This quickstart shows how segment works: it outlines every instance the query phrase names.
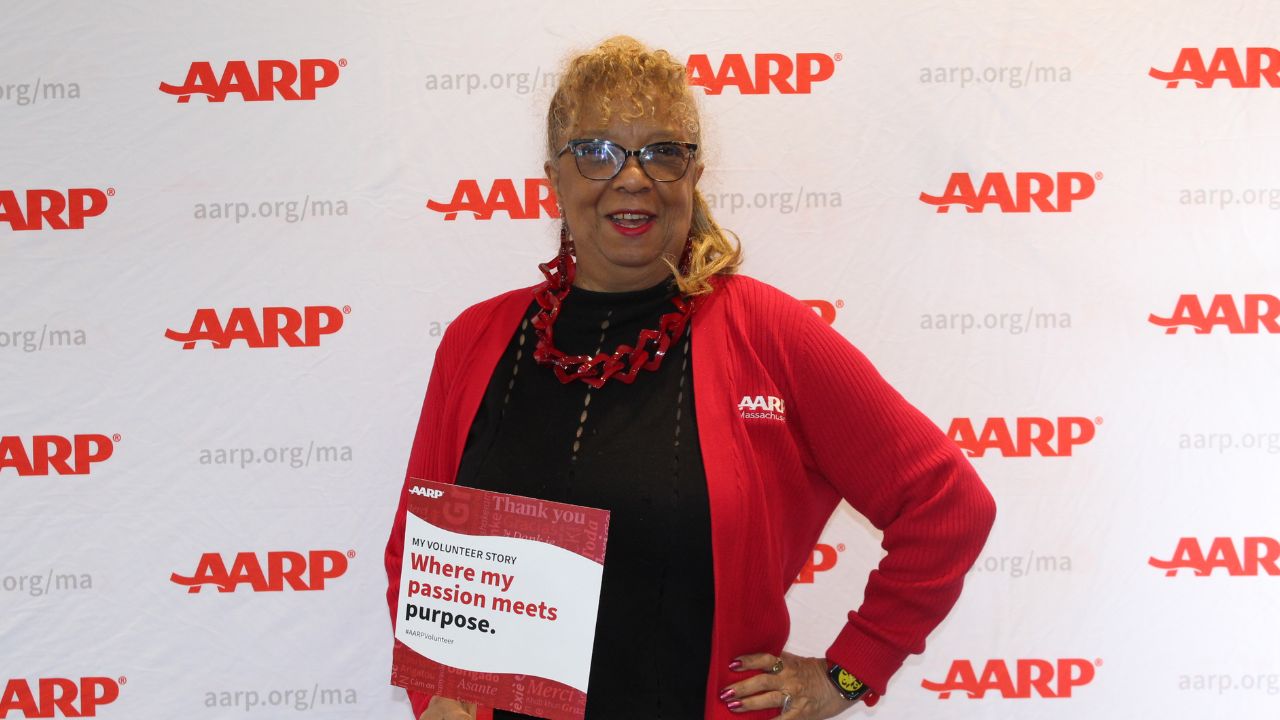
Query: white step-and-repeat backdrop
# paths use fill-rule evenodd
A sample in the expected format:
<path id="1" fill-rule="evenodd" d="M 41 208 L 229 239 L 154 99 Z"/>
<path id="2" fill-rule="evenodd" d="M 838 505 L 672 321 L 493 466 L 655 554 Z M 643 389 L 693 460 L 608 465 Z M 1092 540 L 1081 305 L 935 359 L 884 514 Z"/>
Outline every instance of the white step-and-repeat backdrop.
<path id="1" fill-rule="evenodd" d="M 556 211 L 541 177 L 543 112 L 568 53 L 625 32 L 687 59 L 703 105 L 708 167 L 701 184 L 721 223 L 742 235 L 749 273 L 809 302 L 967 451 L 999 502 L 1000 518 L 955 610 L 895 678 L 882 705 L 849 713 L 888 718 L 1274 718 L 1280 715 L 1280 172 L 1280 37 L 1268 2 L 914 2 L 458 4 L 426 2 L 10 3 L 0 22 L 0 718 L 408 718 L 403 692 L 388 686 L 391 642 L 381 557 L 435 346 L 460 309 L 505 289 L 533 283 L 555 247 Z M 836 514 L 791 595 L 794 651 L 821 654 L 880 556 L 876 531 L 847 509 Z"/>

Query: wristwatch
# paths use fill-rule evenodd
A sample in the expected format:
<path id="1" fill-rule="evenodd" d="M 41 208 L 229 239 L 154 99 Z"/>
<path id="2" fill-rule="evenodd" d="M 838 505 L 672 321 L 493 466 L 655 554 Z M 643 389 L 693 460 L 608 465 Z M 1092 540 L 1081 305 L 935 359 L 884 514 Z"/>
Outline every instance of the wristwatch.
<path id="1" fill-rule="evenodd" d="M 851 702 L 856 702 L 869 692 L 870 688 L 838 664 L 829 662 L 828 676 L 842 697 Z"/>

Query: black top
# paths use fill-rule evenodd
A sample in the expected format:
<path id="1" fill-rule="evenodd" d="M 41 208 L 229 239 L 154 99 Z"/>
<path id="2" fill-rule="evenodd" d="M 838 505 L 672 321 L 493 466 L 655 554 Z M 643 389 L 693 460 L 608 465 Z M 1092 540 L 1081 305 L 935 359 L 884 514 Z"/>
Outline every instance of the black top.
<path id="1" fill-rule="evenodd" d="M 548 366 L 539 366 L 531 356 L 538 339 L 530 322 L 538 307 L 533 302 L 495 369 L 468 436 L 457 478 L 457 484 L 610 510 L 611 515 L 586 710 L 587 720 L 643 720 L 702 717 L 710 657 L 710 638 L 714 601 L 708 496 L 695 422 L 689 336 L 691 328 L 674 341 L 658 370 L 641 370 L 630 386 L 614 379 L 596 390 L 579 381 L 563 385 Z M 602 293 L 573 288 L 567 296 L 554 328 L 555 346 L 568 354 L 612 353 L 621 343 L 634 347 L 641 329 L 657 329 L 660 316 L 674 310 L 670 280 L 649 289 L 622 293 Z M 494 720 L 529 717 L 498 710 Z"/>

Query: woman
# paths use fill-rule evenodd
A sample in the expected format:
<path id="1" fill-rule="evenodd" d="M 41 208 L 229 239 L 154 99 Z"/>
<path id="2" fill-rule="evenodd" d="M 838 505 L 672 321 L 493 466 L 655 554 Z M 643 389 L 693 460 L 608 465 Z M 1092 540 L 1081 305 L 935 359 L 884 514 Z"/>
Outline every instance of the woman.
<path id="1" fill-rule="evenodd" d="M 993 521 L 994 502 L 952 442 L 884 382 L 862 355 L 804 305 L 763 283 L 735 274 L 740 254 L 713 220 L 696 186 L 703 171 L 697 110 L 680 62 L 619 36 L 572 60 L 548 109 L 546 173 L 562 205 L 561 252 L 543 268 L 548 282 L 473 305 L 452 324 L 438 349 L 407 475 L 609 509 L 612 516 L 587 703 L 588 719 L 774 717 L 803 720 L 833 717 L 859 700 L 873 704 L 908 654 L 922 651 L 925 637 L 950 609 Z M 887 555 L 870 578 L 863 604 L 840 630 L 823 659 L 781 654 L 790 627 L 784 597 L 842 496 L 883 531 Z M 455 700 L 411 694 L 415 716 L 437 720 L 484 718 L 488 710 Z M 386 552 L 394 623 L 406 494 Z M 523 717 L 498 710 L 496 719 Z"/>

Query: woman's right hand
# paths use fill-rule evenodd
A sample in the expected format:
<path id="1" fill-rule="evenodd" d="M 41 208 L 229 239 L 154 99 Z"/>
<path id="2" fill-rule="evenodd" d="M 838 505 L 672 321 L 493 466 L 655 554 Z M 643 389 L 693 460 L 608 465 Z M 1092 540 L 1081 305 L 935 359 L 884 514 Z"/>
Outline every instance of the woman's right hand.
<path id="1" fill-rule="evenodd" d="M 430 702 L 427 709 L 421 716 L 419 720 L 474 720 L 477 716 L 476 703 L 466 703 L 446 698 L 435 696 Z"/>

